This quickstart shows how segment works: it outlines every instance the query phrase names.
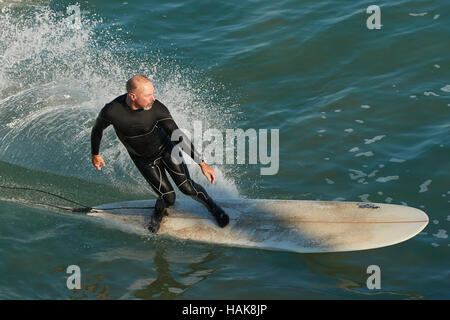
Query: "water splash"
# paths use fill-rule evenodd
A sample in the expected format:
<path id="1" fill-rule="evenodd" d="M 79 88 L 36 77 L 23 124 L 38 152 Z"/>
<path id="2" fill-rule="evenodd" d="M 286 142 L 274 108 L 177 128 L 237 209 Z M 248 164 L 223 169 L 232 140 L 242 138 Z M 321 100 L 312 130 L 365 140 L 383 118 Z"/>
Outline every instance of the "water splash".
<path id="1" fill-rule="evenodd" d="M 80 28 L 75 28 L 69 23 L 66 10 L 59 11 L 52 9 L 46 4 L 33 3 L 32 5 L 2 4 L 0 15 L 0 106 L 0 159 L 27 167 L 98 182 L 112 183 L 125 189 L 134 189 L 138 192 L 151 190 L 132 163 L 125 149 L 118 141 L 110 127 L 106 130 L 102 141 L 101 152 L 108 165 L 100 174 L 90 165 L 90 133 L 94 119 L 103 105 L 125 92 L 125 81 L 135 73 L 144 73 L 155 82 L 157 98 L 167 105 L 181 128 L 188 128 L 194 119 L 204 121 L 208 126 L 220 129 L 230 124 L 233 115 L 225 110 L 220 93 L 221 88 L 215 87 L 194 71 L 167 61 L 157 48 L 146 47 L 140 51 L 129 47 L 125 39 L 115 32 L 95 13 L 82 12 Z M 232 174 L 225 175 L 220 168 L 215 167 L 218 181 L 213 188 L 207 186 L 212 195 L 219 194 L 223 197 L 238 197 L 238 191 Z M 192 168 L 191 176 L 206 188 L 207 182 L 198 169 Z"/>

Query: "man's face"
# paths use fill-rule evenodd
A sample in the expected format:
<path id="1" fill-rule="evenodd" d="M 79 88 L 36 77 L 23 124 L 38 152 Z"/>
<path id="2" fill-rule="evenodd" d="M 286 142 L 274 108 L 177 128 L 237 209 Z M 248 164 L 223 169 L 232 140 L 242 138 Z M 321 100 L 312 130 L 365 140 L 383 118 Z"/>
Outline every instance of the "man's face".
<path id="1" fill-rule="evenodd" d="M 154 93 L 154 88 L 152 84 L 150 83 L 144 83 L 139 86 L 134 93 L 135 99 L 133 99 L 134 102 L 137 107 L 142 108 L 146 110 L 150 109 L 153 104 L 155 100 Z"/>

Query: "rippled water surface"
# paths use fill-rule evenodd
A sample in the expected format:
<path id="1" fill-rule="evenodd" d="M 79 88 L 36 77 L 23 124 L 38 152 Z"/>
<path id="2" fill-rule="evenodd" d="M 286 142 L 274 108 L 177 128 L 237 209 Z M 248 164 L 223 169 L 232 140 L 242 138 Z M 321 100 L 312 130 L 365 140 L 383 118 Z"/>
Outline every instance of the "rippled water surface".
<path id="1" fill-rule="evenodd" d="M 124 92 L 125 81 L 135 73 L 144 73 L 154 81 L 156 97 L 168 106 L 180 127 L 192 130 L 194 121 L 201 121 L 205 129 L 279 129 L 279 172 L 275 175 L 260 175 L 261 165 L 214 164 L 218 181 L 211 187 L 196 166 L 190 166 L 191 176 L 217 198 L 255 198 L 383 202 L 412 206 L 427 212 L 431 223 L 415 238 L 395 246 L 359 252 L 320 254 L 303 254 L 228 247 L 148 236 L 81 214 L 77 215 L 36 203 L 69 206 L 74 205 L 47 193 L 23 189 L 0 189 L 0 272 L 0 298 L 7 299 L 449 299 L 449 274 L 450 164 L 449 138 L 450 82 L 449 2 L 443 1 L 391 1 L 380 4 L 382 29 L 370 31 L 366 26 L 368 1 L 164 1 L 81 1 L 72 12 L 69 1 L 0 1 L 0 181 L 2 186 L 37 189 L 91 206 L 108 202 L 156 198 L 109 127 L 105 132 L 100 150 L 108 165 L 100 173 L 90 164 L 90 132 L 94 119 L 103 105 Z M 82 273 L 82 289 L 70 291 L 66 285 L 68 265 L 78 265 Z M 381 268 L 381 290 L 369 290 L 366 285 L 370 264 Z M 178 191 L 178 198 L 190 202 Z M 80 19 L 73 18 L 79 7 Z"/>

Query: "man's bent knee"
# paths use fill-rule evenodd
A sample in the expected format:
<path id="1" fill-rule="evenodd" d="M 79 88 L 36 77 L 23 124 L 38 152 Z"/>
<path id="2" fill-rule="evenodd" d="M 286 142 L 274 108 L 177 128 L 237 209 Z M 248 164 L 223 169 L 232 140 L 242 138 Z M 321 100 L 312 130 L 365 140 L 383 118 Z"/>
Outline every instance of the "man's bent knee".
<path id="1" fill-rule="evenodd" d="M 176 197 L 176 195 L 174 191 L 167 193 L 163 195 L 162 196 L 163 199 L 166 206 L 167 207 L 174 205 Z"/>
<path id="2" fill-rule="evenodd" d="M 192 180 L 188 179 L 178 187 L 180 191 L 184 194 L 192 197 L 197 195 L 197 191 L 194 186 L 194 182 Z"/>

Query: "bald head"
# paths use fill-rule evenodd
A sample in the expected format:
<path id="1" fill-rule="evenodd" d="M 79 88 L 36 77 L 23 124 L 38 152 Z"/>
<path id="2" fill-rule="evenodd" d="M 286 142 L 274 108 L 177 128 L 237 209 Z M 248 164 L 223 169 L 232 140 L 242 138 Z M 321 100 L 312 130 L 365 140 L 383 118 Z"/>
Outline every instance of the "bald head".
<path id="1" fill-rule="evenodd" d="M 154 95 L 154 90 L 152 82 L 144 75 L 139 75 L 134 76 L 127 81 L 126 85 L 127 93 L 128 93 L 127 102 L 133 109 L 142 109 L 149 110 L 153 104 L 155 100 Z"/>
<path id="2" fill-rule="evenodd" d="M 152 84 L 150 80 L 144 75 L 140 74 L 138 74 L 129 79 L 126 84 L 126 89 L 128 93 L 135 92 L 140 87 L 145 84 Z"/>

